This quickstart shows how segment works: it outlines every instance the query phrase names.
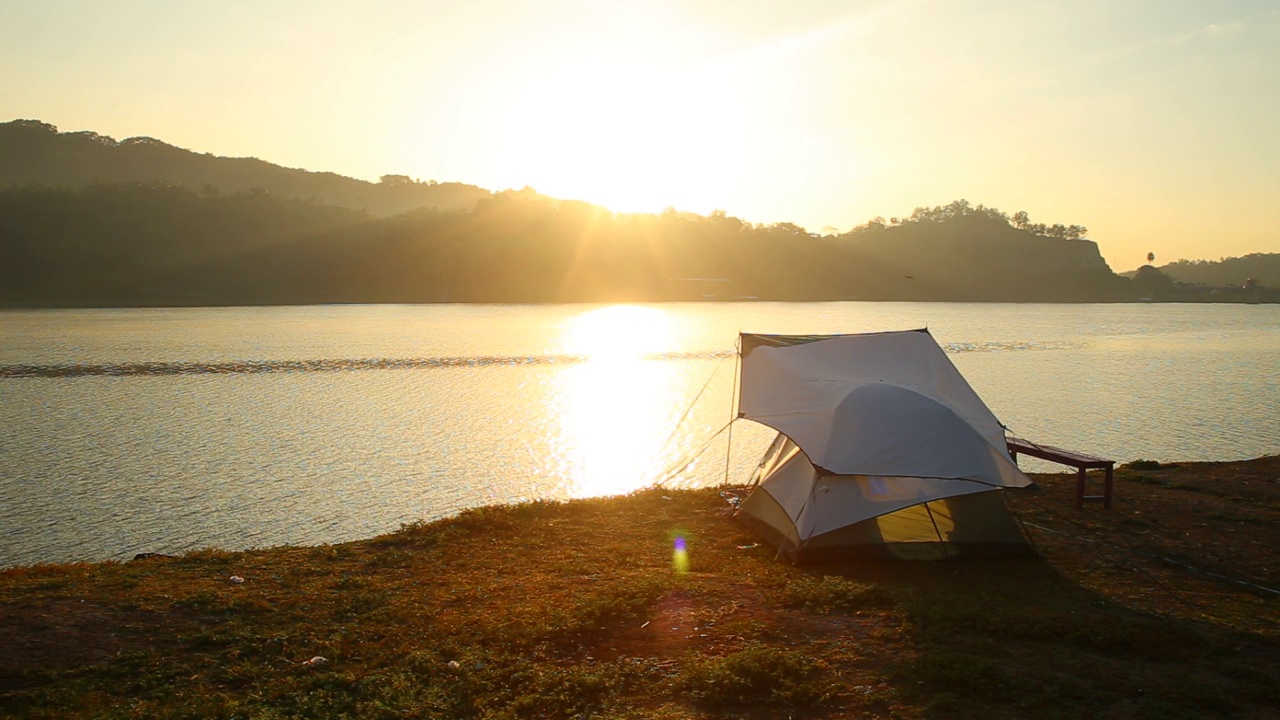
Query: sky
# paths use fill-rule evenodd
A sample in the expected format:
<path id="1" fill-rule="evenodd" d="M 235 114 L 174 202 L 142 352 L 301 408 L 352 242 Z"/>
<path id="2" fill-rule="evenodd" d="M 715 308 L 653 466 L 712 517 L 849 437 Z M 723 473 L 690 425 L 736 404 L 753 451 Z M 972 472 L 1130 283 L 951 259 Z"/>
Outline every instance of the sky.
<path id="1" fill-rule="evenodd" d="M 0 0 L 0 121 L 35 118 L 68 131 L 90 130 L 119 139 L 143 135 L 198 151 L 375 180 L 386 174 L 475 184 L 493 190 L 530 186 L 547 195 L 591 201 L 619 211 L 720 210 L 755 223 L 794 222 L 814 232 L 845 231 L 876 216 L 894 217 L 961 198 L 1011 213 L 1025 209 L 1035 222 L 1085 225 L 1115 271 L 1134 269 L 1153 251 L 1162 262 L 1280 251 L 1280 0 L 788 0 L 363 0 L 191 0 Z"/>

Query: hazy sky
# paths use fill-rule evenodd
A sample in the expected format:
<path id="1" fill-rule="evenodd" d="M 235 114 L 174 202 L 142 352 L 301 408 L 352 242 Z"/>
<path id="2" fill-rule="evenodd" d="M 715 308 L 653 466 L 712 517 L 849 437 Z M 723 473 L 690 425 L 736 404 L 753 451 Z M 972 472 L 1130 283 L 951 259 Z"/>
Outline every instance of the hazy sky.
<path id="1" fill-rule="evenodd" d="M 498 188 L 531 186 L 552 196 L 587 199 L 621 210 L 722 210 L 754 222 L 792 221 L 818 232 L 963 198 L 1045 222 L 1086 225 L 1115 270 L 1132 269 L 1154 250 L 1159 262 L 1280 251 L 1280 0 L 887 0 L 643 0 L 415 0 L 220 0 L 0 0 L 0 121 L 26 117 L 115 137 L 150 136 L 193 150 L 373 179 L 389 173 Z"/>

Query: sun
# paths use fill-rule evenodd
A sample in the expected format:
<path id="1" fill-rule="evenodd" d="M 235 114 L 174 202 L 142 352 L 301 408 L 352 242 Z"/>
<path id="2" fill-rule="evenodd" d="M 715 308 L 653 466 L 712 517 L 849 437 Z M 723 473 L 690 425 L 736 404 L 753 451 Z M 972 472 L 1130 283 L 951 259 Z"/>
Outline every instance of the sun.
<path id="1" fill-rule="evenodd" d="M 532 179 L 528 184 L 551 196 L 586 200 L 620 212 L 656 212 L 671 206 L 686 210 L 708 211 L 725 203 L 742 172 L 744 115 L 735 97 L 702 73 L 682 74 L 674 69 L 640 64 L 572 63 L 542 73 L 518 91 L 504 126 L 503 161 L 511 175 Z"/>

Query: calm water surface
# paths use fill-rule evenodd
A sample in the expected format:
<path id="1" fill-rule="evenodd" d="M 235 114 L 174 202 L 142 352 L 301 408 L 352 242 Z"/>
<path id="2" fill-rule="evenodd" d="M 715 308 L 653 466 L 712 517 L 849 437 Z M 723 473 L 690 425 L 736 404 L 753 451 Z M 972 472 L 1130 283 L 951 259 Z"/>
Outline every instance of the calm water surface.
<path id="1" fill-rule="evenodd" d="M 126 559 L 139 552 L 176 553 L 200 547 L 241 548 L 340 542 L 392 531 L 401 524 L 487 503 L 621 493 L 661 480 L 689 486 L 745 479 L 772 432 L 745 422 L 718 434 L 732 415 L 733 347 L 738 331 L 789 333 L 860 332 L 928 327 L 998 417 L 1018 436 L 1124 460 L 1238 459 L 1280 452 L 1280 307 L 1239 305 L 1021 305 L 880 303 L 746 303 L 633 306 L 346 306 L 262 308 L 0 311 L 0 566 L 51 561 Z"/>

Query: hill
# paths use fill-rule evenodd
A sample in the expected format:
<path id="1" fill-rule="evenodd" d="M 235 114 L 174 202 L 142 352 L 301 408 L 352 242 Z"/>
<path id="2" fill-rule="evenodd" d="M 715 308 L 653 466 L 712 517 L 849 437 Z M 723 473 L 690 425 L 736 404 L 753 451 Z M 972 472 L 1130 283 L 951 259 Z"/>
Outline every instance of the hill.
<path id="1" fill-rule="evenodd" d="M 1001 213 L 960 201 L 887 225 L 870 224 L 842 236 L 817 236 L 789 223 L 753 225 L 722 213 L 617 214 L 582 202 L 554 200 L 529 191 L 498 193 L 465 210 L 425 209 L 381 219 L 314 200 L 302 201 L 260 191 L 230 195 L 167 185 L 121 184 L 75 188 L 27 186 L 0 190 L 0 250 L 9 261 L 0 269 L 0 301 L 13 305 L 197 305 L 350 302 L 518 302 L 647 301 L 752 298 L 780 300 L 1106 301 L 1127 299 L 1132 290 L 1107 267 L 1093 242 L 1078 238 L 1048 237 L 1012 225 Z"/>
<path id="2" fill-rule="evenodd" d="M 1024 212 L 1009 216 L 999 210 L 959 200 L 944 206 L 918 208 L 908 218 L 874 219 L 839 238 L 848 243 L 848 251 L 860 261 L 878 265 L 874 273 L 859 282 L 896 280 L 897 292 L 889 291 L 892 299 L 928 299 L 1028 301 L 1109 301 L 1130 299 L 1131 289 L 1116 277 L 1103 258 L 1096 243 L 1084 238 L 1085 227 L 1033 224 Z"/>
<path id="3" fill-rule="evenodd" d="M 17 120 L 0 124 L 0 187 L 27 185 L 79 187 L 99 183 L 155 183 L 184 186 L 200 193 L 210 189 L 225 193 L 264 191 L 281 197 L 311 200 L 384 217 L 423 207 L 464 210 L 491 193 L 479 187 L 458 183 L 418 182 L 403 176 L 387 175 L 377 184 L 329 173 L 286 168 L 254 158 L 230 158 L 192 152 L 149 137 L 133 137 L 121 141 L 89 131 L 62 133 L 55 126 L 35 120 Z"/>
<path id="4" fill-rule="evenodd" d="M 1268 278 L 1280 272 L 1280 264 L 1271 259 L 1280 260 L 1280 255 L 1251 255 L 1243 258 L 1228 258 L 1218 261 L 1178 261 L 1160 268 L 1148 264 L 1121 275 L 1131 282 L 1131 287 L 1145 300 L 1177 302 L 1222 302 L 1271 303 L 1280 302 L 1280 285 L 1269 285 L 1258 277 Z M 1242 275 L 1245 271 L 1256 273 L 1248 276 Z"/>
<path id="5" fill-rule="evenodd" d="M 1158 274 L 1128 279 L 1113 274 L 1083 226 L 1033 223 L 1024 211 L 1012 214 L 960 200 L 886 221 L 880 217 L 841 235 L 820 235 L 790 223 L 752 224 L 718 211 L 706 216 L 688 213 L 620 214 L 584 202 L 549 198 L 528 189 L 495 193 L 461 183 L 423 183 L 396 175 L 375 184 L 335 175 L 283 168 L 259 160 L 202 155 L 146 137 L 118 141 L 90 132 L 66 133 L 39 121 L 21 120 L 0 124 L 0 301 L 13 306 L 78 306 L 277 304 L 344 302 L 537 302 L 767 299 L 1052 302 L 1102 302 L 1139 300 L 1252 302 L 1280 300 L 1280 291 L 1214 292 Z"/>
<path id="6" fill-rule="evenodd" d="M 902 223 L 878 233 L 855 232 L 845 236 L 816 236 L 788 223 L 758 226 L 718 212 L 706 217 L 682 213 L 620 215 L 581 202 L 559 201 L 527 193 L 503 193 L 464 213 L 419 212 L 370 224 L 354 232 L 262 248 L 249 259 L 228 259 L 187 275 L 187 284 L 213 296 L 230 276 L 242 283 L 238 290 L 259 302 L 276 303 L 287 297 L 346 302 L 536 302 L 766 299 L 773 300 L 1077 300 L 1121 298 L 1125 290 L 1089 241 L 1039 237 L 997 222 L 969 227 L 965 218 Z"/>
<path id="7" fill-rule="evenodd" d="M 1256 285 L 1272 288 L 1280 288 L 1280 253 L 1254 253 L 1239 257 L 1222 258 L 1216 261 L 1200 260 L 1179 260 L 1160 267 L 1164 273 L 1179 282 L 1217 287 L 1244 287 L 1252 279 Z"/>
<path id="8" fill-rule="evenodd" d="M 118 306 L 191 304 L 191 291 L 179 279 L 184 271 L 225 258 L 243 257 L 269 245 L 370 223 L 369 215 L 312 201 L 280 198 L 265 192 L 199 195 L 181 187 L 162 185 L 99 184 L 78 188 L 50 188 L 27 186 L 0 190 L 0 299 L 0 303 L 23 306 Z"/>
<path id="9" fill-rule="evenodd" d="M 1280 629 L 1275 608 L 1280 581 L 1280 456 L 1234 463 L 1135 464 L 1118 470 L 1115 510 L 1074 510 L 1072 475 L 1036 476 L 1040 490 L 1007 494 L 1041 555 L 1035 559 L 867 563 L 791 568 L 733 520 L 717 490 L 651 490 L 627 497 L 484 508 L 370 540 L 316 548 L 288 547 L 232 553 L 213 550 L 114 564 L 23 567 L 0 571 L 0 714 L 20 718 L 136 717 L 695 718 L 1134 718 L 1275 717 L 1280 703 Z"/>

